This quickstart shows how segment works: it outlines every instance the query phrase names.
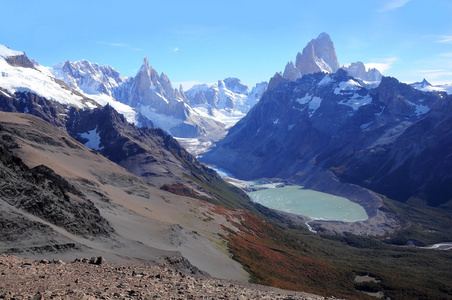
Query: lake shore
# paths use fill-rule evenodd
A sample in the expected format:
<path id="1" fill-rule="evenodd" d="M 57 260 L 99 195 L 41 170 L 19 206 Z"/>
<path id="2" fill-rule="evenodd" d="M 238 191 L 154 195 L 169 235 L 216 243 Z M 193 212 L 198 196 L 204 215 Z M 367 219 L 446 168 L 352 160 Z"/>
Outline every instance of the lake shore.
<path id="1" fill-rule="evenodd" d="M 333 234 L 343 234 L 347 232 L 358 235 L 369 236 L 385 236 L 393 233 L 408 225 L 406 224 L 396 216 L 384 210 L 385 205 L 382 197 L 367 189 L 354 185 L 338 181 L 331 172 L 318 172 L 305 179 L 299 178 L 290 181 L 273 178 L 257 179 L 253 181 L 245 181 L 236 178 L 226 170 L 213 167 L 223 179 L 247 192 L 254 189 L 249 188 L 256 185 L 261 185 L 265 183 L 273 185 L 275 187 L 282 184 L 287 185 L 293 185 L 297 184 L 312 190 L 329 194 L 345 198 L 363 207 L 368 216 L 368 220 L 362 221 L 350 222 L 323 220 L 314 219 L 304 215 L 290 213 L 277 210 L 273 210 L 280 215 L 296 225 L 306 226 L 311 232 L 323 232 Z"/>

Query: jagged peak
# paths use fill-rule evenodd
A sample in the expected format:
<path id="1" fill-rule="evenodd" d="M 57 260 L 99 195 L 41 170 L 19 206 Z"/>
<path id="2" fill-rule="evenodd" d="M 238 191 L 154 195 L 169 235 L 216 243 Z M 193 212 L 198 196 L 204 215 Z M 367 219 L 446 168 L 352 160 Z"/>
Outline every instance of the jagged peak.
<path id="1" fill-rule="evenodd" d="M 301 53 L 297 52 L 295 63 L 290 62 L 286 65 L 284 77 L 292 81 L 297 79 L 306 74 L 321 72 L 335 73 L 340 67 L 335 50 L 334 45 L 330 37 L 327 33 L 323 32 L 315 39 L 312 39 L 303 49 Z M 300 74 L 296 71 L 298 70 Z"/>
<path id="2" fill-rule="evenodd" d="M 150 72 L 150 70 L 153 70 L 152 66 L 149 65 L 149 62 L 147 56 L 144 56 L 142 64 L 138 73 L 143 72 L 151 73 Z"/>
<path id="3" fill-rule="evenodd" d="M 170 81 L 167 75 L 163 72 L 161 72 L 160 76 L 160 80 L 167 81 L 165 82 L 170 82 Z"/>
<path id="4" fill-rule="evenodd" d="M 233 77 L 227 77 L 229 78 L 225 78 L 223 81 L 227 89 L 231 90 L 232 92 L 246 95 L 249 94 L 249 89 L 247 85 L 243 84 L 239 78 Z"/>
<path id="5" fill-rule="evenodd" d="M 218 80 L 217 86 L 220 88 L 224 88 L 225 86 L 225 84 L 223 80 Z"/>
<path id="6" fill-rule="evenodd" d="M 241 80 L 239 78 L 233 77 L 228 77 L 226 78 L 222 81 L 227 82 L 234 83 L 238 83 L 242 84 Z"/>
<path id="7" fill-rule="evenodd" d="M 331 37 L 325 32 L 322 32 L 322 34 L 321 32 L 317 38 L 317 40 L 326 39 L 331 41 Z"/>
<path id="8" fill-rule="evenodd" d="M 421 83 L 423 86 L 432 86 L 432 84 L 430 83 L 424 78 Z"/>
<path id="9" fill-rule="evenodd" d="M 142 66 L 149 67 L 149 62 L 147 56 L 144 56 Z"/>
<path id="10" fill-rule="evenodd" d="M 64 67 L 71 67 L 71 62 L 67 59 L 63 61 L 54 65 L 54 68 L 61 67 L 61 68 Z"/>
<path id="11" fill-rule="evenodd" d="M 286 66 L 284 70 L 283 77 L 291 81 L 295 81 L 297 79 L 301 77 L 301 75 L 300 70 L 296 67 L 294 62 L 292 61 L 291 61 L 287 63 Z"/>
<path id="12" fill-rule="evenodd" d="M 149 62 L 147 56 L 144 56 L 142 65 L 139 70 L 137 74 L 143 73 L 147 74 L 148 77 L 152 78 L 152 80 L 160 79 L 160 77 L 156 70 L 151 66 L 150 67 Z"/>
<path id="13" fill-rule="evenodd" d="M 380 72 L 375 68 L 367 68 L 363 62 L 359 61 L 355 62 L 354 62 L 347 66 L 343 66 L 340 68 L 346 70 L 349 74 L 351 76 L 357 78 L 359 78 L 365 81 L 380 81 L 382 76 Z"/>
<path id="14" fill-rule="evenodd" d="M 424 78 L 421 82 L 415 82 L 409 85 L 417 89 L 422 89 L 427 87 L 431 87 L 433 85 L 430 83 Z"/>
<path id="15" fill-rule="evenodd" d="M 278 87 L 281 83 L 286 82 L 289 80 L 285 79 L 281 73 L 282 72 L 277 72 L 270 80 L 270 81 L 267 88 L 268 91 L 272 90 Z"/>

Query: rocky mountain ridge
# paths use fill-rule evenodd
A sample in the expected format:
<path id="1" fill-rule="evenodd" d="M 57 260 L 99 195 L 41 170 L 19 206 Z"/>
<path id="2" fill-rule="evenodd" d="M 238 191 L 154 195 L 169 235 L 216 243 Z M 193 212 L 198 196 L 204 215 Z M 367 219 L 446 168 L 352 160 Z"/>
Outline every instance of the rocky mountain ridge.
<path id="1" fill-rule="evenodd" d="M 317 38 L 310 41 L 305 47 L 302 52 L 297 54 L 295 62 L 288 62 L 282 75 L 286 80 L 294 81 L 305 75 L 319 72 L 330 73 L 335 73 L 340 67 L 333 42 L 327 33 L 321 33 Z M 382 75 L 378 70 L 374 69 L 367 70 L 362 62 L 355 62 L 349 66 L 341 68 L 347 71 L 349 75 L 362 80 L 372 82 L 381 80 Z"/>
<path id="2" fill-rule="evenodd" d="M 151 120 L 154 125 L 161 128 L 176 137 L 189 138 L 209 136 L 214 139 L 221 137 L 230 125 L 225 123 L 235 122 L 237 113 L 242 117 L 259 99 L 265 86 L 255 90 L 250 94 L 248 88 L 235 78 L 227 78 L 224 82 L 220 80 L 218 86 L 208 89 L 207 84 L 201 93 L 196 94 L 200 89 L 199 85 L 195 90 L 184 92 L 182 88 L 173 88 L 172 84 L 167 75 L 163 73 L 159 74 L 150 64 L 146 56 L 139 70 L 135 76 L 127 78 L 122 77 L 116 70 L 109 66 L 99 66 L 85 60 L 71 63 L 67 61 L 56 65 L 51 69 L 52 74 L 65 82 L 71 87 L 83 92 L 87 97 L 91 97 L 103 105 L 109 103 L 122 113 L 122 110 L 131 110 L 142 115 Z M 137 119 L 129 118 L 127 119 L 140 126 L 144 126 Z M 115 101 L 122 103 L 127 108 L 119 108 Z M 247 103 L 248 95 L 251 101 Z"/>
<path id="3" fill-rule="evenodd" d="M 265 89 L 265 84 L 258 85 L 251 93 L 237 78 L 227 78 L 226 83 L 219 81 L 222 85 L 220 89 L 215 88 L 213 99 L 209 101 L 202 99 L 189 99 L 182 88 L 173 88 L 171 81 L 163 72 L 159 75 L 155 69 L 149 65 L 148 59 L 144 57 L 142 65 L 136 75 L 132 77 L 124 77 L 111 66 L 103 66 L 84 60 L 73 62 L 65 61 L 50 68 L 42 66 L 33 60 L 29 60 L 23 52 L 13 50 L 1 45 L 0 58 L 0 68 L 3 79 L 0 87 L 10 94 L 29 91 L 39 96 L 62 103 L 85 109 L 89 109 L 109 104 L 126 117 L 129 122 L 141 127 L 146 126 L 159 127 L 176 137 L 189 138 L 201 137 L 210 140 L 216 140 L 225 135 L 227 129 L 246 113 L 259 99 Z M 209 97 L 208 91 L 201 98 Z M 230 91 L 225 85 L 229 85 Z"/>
<path id="4" fill-rule="evenodd" d="M 384 77 L 377 88 L 369 89 L 341 69 L 333 74 L 318 73 L 304 76 L 296 81 L 289 81 L 277 75 L 270 81 L 269 88 L 260 101 L 245 118 L 232 127 L 225 139 L 217 143 L 216 147 L 204 155 L 202 160 L 230 171 L 239 178 L 250 180 L 258 178 L 275 178 L 292 179 L 309 187 L 319 180 L 317 172 L 327 175 L 332 174 L 334 178 L 371 189 L 403 202 L 413 197 L 419 197 L 431 205 L 437 205 L 447 202 L 451 195 L 447 187 L 451 178 L 447 170 L 451 162 L 447 155 L 452 141 L 447 130 L 450 119 L 448 112 L 452 98 L 445 93 L 425 93 L 417 90 L 392 78 Z"/>
<path id="5" fill-rule="evenodd" d="M 191 106 L 195 108 L 208 106 L 211 110 L 214 109 L 228 113 L 233 113 L 234 111 L 245 114 L 257 103 L 265 90 L 267 86 L 266 82 L 259 83 L 250 91 L 248 87 L 241 82 L 238 78 L 227 78 L 224 80 L 219 80 L 217 84 L 210 86 L 206 84 L 194 86 L 185 93 Z"/>

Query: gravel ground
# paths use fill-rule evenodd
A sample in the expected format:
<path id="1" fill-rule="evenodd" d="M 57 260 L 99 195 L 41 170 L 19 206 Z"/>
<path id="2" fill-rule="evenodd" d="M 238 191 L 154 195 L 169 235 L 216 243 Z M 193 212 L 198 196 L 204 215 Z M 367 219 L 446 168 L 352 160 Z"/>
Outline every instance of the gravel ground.
<path id="1" fill-rule="evenodd" d="M 2 254 L 0 258 L 0 299 L 238 299 L 242 300 L 249 299 L 334 299 L 304 293 L 287 291 L 263 286 L 216 279 L 207 277 L 187 275 L 178 271 L 162 266 L 154 266 L 146 264 L 129 264 L 109 263 L 104 260 L 90 259 L 78 259 L 73 262 L 64 262 L 60 260 L 49 261 L 45 260 L 37 261 L 20 258 L 15 256 Z"/>

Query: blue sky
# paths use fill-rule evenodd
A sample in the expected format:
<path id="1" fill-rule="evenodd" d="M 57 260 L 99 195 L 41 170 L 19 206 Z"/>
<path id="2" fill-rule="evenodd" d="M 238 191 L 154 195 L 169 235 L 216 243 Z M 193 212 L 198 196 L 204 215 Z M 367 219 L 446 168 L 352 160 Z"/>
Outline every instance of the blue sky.
<path id="1" fill-rule="evenodd" d="M 379 68 L 384 75 L 395 77 L 404 82 L 420 81 L 424 78 L 436 84 L 452 83 L 452 0 L 362 0 L 324 1 L 287 0 L 271 1 L 205 0 L 125 1 L 109 0 L 74 1 L 34 0 L 0 0 L 1 18 L 0 43 L 16 50 L 24 51 L 42 65 L 49 66 L 67 59 L 73 61 L 84 59 L 101 64 L 111 65 L 125 76 L 134 75 L 140 67 L 144 56 L 148 57 L 150 63 L 157 71 L 166 73 L 173 83 L 211 83 L 227 77 L 237 77 L 250 86 L 262 81 L 268 81 L 276 72 L 284 70 L 285 64 L 296 56 L 311 39 L 315 38 L 322 32 L 327 32 L 334 42 L 339 63 L 344 65 L 357 61 Z"/>

